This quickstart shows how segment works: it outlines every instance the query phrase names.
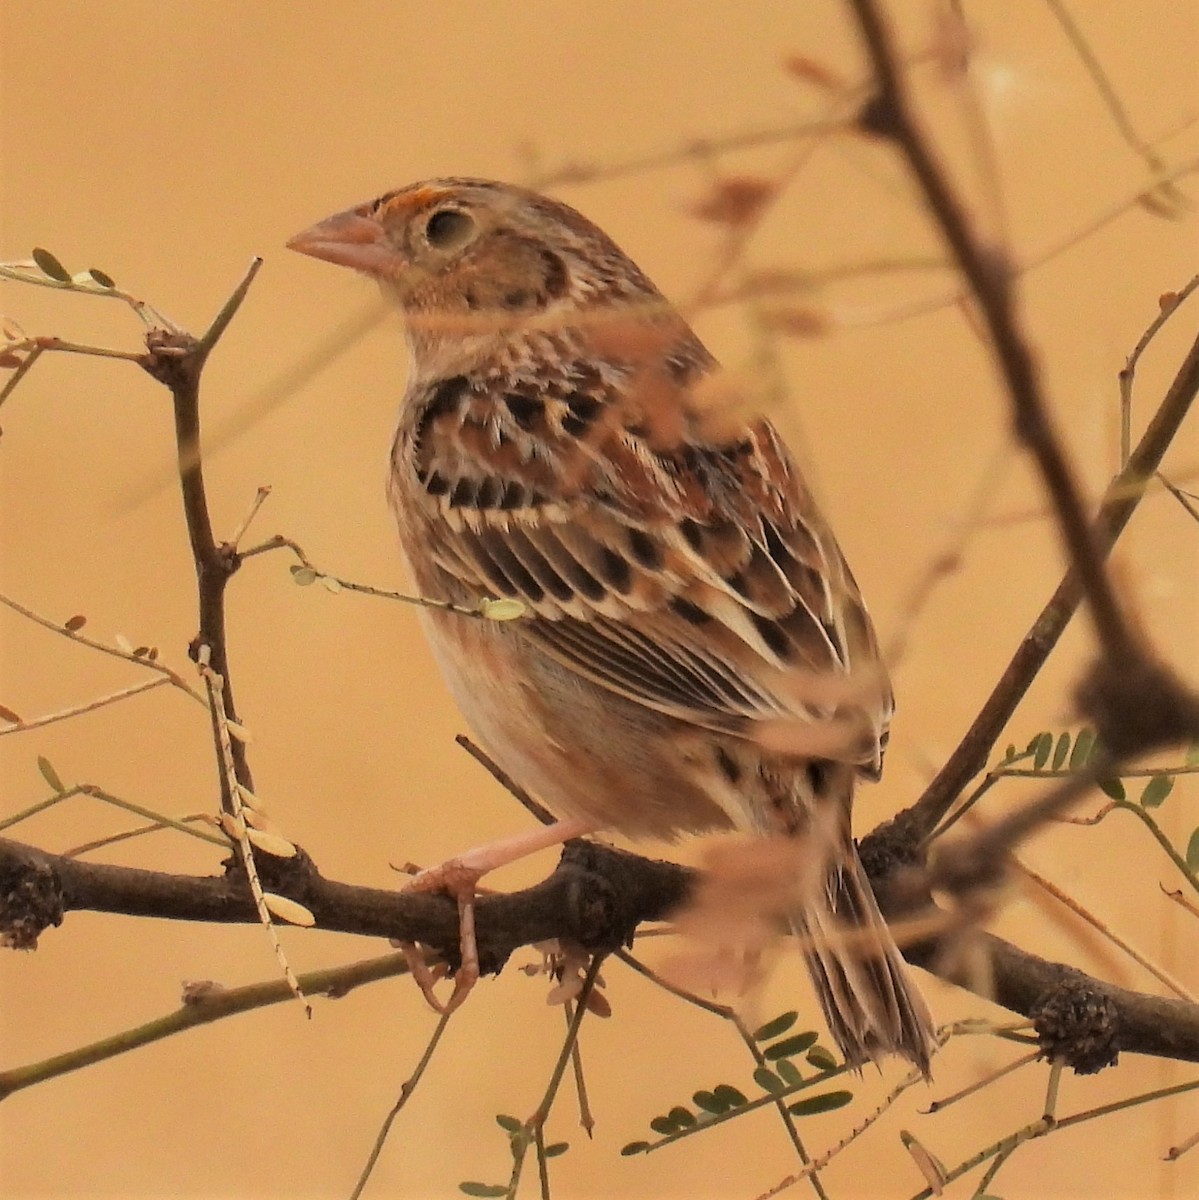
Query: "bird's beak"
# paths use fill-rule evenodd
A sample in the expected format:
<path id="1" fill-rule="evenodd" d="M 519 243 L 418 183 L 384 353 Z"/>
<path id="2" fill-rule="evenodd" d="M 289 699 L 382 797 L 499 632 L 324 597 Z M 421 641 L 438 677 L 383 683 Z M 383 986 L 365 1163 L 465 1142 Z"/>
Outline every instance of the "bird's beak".
<path id="1" fill-rule="evenodd" d="M 375 277 L 395 274 L 398 255 L 396 250 L 387 237 L 383 226 L 375 217 L 366 215 L 360 209 L 352 209 L 331 216 L 291 238 L 287 243 L 288 248 L 313 257 L 351 268 Z"/>

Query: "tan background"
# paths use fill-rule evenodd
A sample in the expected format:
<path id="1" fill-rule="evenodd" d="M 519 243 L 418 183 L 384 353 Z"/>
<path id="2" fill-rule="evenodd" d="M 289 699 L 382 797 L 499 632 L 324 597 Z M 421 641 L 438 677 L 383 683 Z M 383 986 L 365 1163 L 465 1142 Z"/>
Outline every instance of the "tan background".
<path id="1" fill-rule="evenodd" d="M 821 98 L 778 69 L 784 53 L 802 52 L 853 78 L 858 51 L 839 4 L 751 0 L 496 4 L 433 0 L 340 4 L 8 1 L 0 18 L 3 114 L 2 256 L 16 259 L 45 244 L 74 269 L 95 264 L 199 331 L 257 252 L 267 267 L 207 374 L 205 422 L 218 432 L 336 324 L 372 302 L 366 283 L 282 251 L 284 239 L 314 219 L 393 186 L 442 172 L 522 177 L 531 147 L 545 165 L 616 162 L 706 137 L 817 117 Z M 312 1023 L 288 1005 L 204 1029 L 15 1096 L 0 1108 L 0 1190 L 5 1195 L 345 1196 L 434 1019 L 403 981 L 319 1005 Z M 231 652 L 260 790 L 285 828 L 332 877 L 390 886 L 389 861 L 429 861 L 524 826 L 524 816 L 451 742 L 460 727 L 408 610 L 291 585 L 281 556 L 249 563 L 230 590 Z M 835 320 L 831 335 L 783 347 L 796 405 L 782 419 L 805 454 L 885 636 L 901 629 L 904 597 L 946 537 L 1004 435 L 1005 413 L 984 352 L 956 311 L 878 323 L 893 307 L 947 292 L 946 274 L 870 276 L 813 297 Z M 44 360 L 4 410 L 1 588 L 57 620 L 84 611 L 95 635 L 156 644 L 179 666 L 195 620 L 186 543 L 170 478 L 170 415 L 164 394 L 124 363 Z M 584 1032 L 598 1133 L 588 1145 L 565 1093 L 550 1132 L 573 1146 L 555 1165 L 556 1195 L 755 1196 L 792 1168 L 771 1118 L 751 1118 L 645 1160 L 615 1157 L 653 1115 L 705 1085 L 749 1079 L 745 1054 L 727 1029 L 613 966 L 607 974 L 616 1017 Z M 298 389 L 208 460 L 215 521 L 228 534 L 261 483 L 275 490 L 255 529 L 295 536 L 325 568 L 385 586 L 401 582 L 382 490 L 383 459 L 404 370 L 397 330 L 389 325 Z M 1133 194 L 1146 180 L 1041 2 L 975 3 L 1012 241 L 1021 257 L 1035 255 Z M 4 1066 L 41 1058 L 171 1010 L 183 979 L 262 980 L 274 970 L 263 933 L 75 915 L 33 955 L 0 955 Z M 861 829 L 908 801 L 957 737 L 1060 572 L 1059 554 L 1043 520 L 987 529 L 914 627 L 896 679 L 901 704 L 886 781 L 860 799 Z M 1027 278 L 1026 307 L 1058 413 L 1090 488 L 1113 469 L 1117 370 L 1165 292 L 1194 271 L 1195 225 L 1134 210 Z M 544 984 L 510 970 L 471 1000 L 384 1155 L 371 1195 L 451 1196 L 461 1178 L 503 1179 L 508 1157 L 491 1115 L 532 1111 L 561 1036 L 561 1014 L 543 1005 Z M 215 805 L 206 723 L 183 697 L 159 692 L 64 725 L 0 740 L 6 812 L 46 795 L 34 759 L 47 754 L 63 775 L 179 815 Z M 754 265 L 820 268 L 937 251 L 887 150 L 846 138 L 823 145 L 751 249 Z M 994 1190 L 1010 1196 L 1197 1194 L 1199 1152 L 1170 1167 L 1159 1156 L 1199 1124 L 1199 1105 L 1188 1097 L 1076 1129 L 1016 1155 Z M 1195 154 L 1196 5 L 1186 0 L 1079 0 L 1073 5 L 1140 129 L 1178 163 Z M 1028 858 L 1197 989 L 1193 929 L 1166 912 L 1157 885 L 1168 866 L 1119 815 L 1095 831 L 1066 830 L 1027 849 Z M 1036 1066 L 935 1118 L 920 1118 L 921 1093 L 826 1175 L 834 1196 L 910 1195 L 923 1186 L 896 1135 L 909 1126 L 948 1164 L 1039 1114 L 1045 1071 Z M 704 191 L 704 172 L 687 165 L 560 192 L 610 231 L 672 296 L 701 282 L 718 238 L 683 212 Z M 1150 631 L 1195 680 L 1197 530 L 1176 505 L 1157 497 L 1140 514 L 1119 560 Z M 2 614 L 3 703 L 33 717 L 135 681 L 135 672 Z M 115 305 L 6 286 L 1 308 L 29 330 L 136 347 L 136 323 Z M 1194 1076 L 1193 1068 L 1129 1059 L 1118 1072 L 1063 1084 L 1063 1112 Z M 1088 641 L 1075 629 L 1011 729 L 1014 741 L 1070 717 L 1066 686 Z M 1031 904 L 1017 899 L 998 926 L 1041 952 L 1112 972 Z M 27 836 L 56 849 L 123 827 L 121 817 L 78 801 L 27 826 Z M 1013 1050 L 971 1041 L 937 1061 L 937 1097 L 1011 1058 Z M 110 853 L 113 860 L 203 872 L 214 858 L 161 834 Z M 1144 364 L 1137 418 L 1144 418 L 1197 322 L 1185 312 Z M 298 969 L 363 957 L 381 948 L 349 938 L 295 934 L 285 940 Z M 951 93 L 930 82 L 924 98 L 968 177 L 976 166 Z M 752 352 L 743 318 L 726 313 L 699 323 L 722 360 L 743 364 Z M 1040 503 L 1019 463 L 992 499 L 995 513 L 1026 513 Z M 779 974 L 760 1011 L 812 1005 L 795 965 Z M 1196 788 L 1180 785 L 1162 817 L 1180 839 L 1196 824 Z M 926 43 L 934 4 L 894 3 L 909 48 Z M 777 171 L 797 153 L 788 145 L 730 159 L 729 169 Z M 809 1143 L 822 1150 L 853 1123 L 852 1109 L 810 1121 Z M 986 1011 L 984 1005 L 927 983 L 942 1018 Z M 1193 430 L 1170 457 L 1176 476 L 1199 464 Z M 512 885 L 544 871 L 550 859 L 508 873 Z M 994 796 L 997 809 L 1023 794 L 1013 783 Z"/>

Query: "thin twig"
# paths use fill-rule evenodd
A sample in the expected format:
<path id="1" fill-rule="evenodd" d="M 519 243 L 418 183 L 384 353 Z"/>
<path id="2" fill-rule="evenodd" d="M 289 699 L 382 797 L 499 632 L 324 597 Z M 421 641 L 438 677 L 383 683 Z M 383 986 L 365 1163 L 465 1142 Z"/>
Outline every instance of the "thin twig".
<path id="1" fill-rule="evenodd" d="M 165 1016 L 56 1056 L 20 1067 L 0 1071 L 0 1100 L 22 1089 L 117 1056 L 183 1031 L 255 1009 L 292 1000 L 294 996 L 285 980 L 275 980 L 234 988 L 225 988 L 218 985 L 193 989 L 180 1008 Z M 408 967 L 403 955 L 396 953 L 335 968 L 326 968 L 302 974 L 297 978 L 306 995 L 338 998 L 364 984 L 407 973 Z"/>
<path id="2" fill-rule="evenodd" d="M 453 1013 L 452 1010 L 442 1012 L 431 1036 L 412 1074 L 401 1085 L 399 1096 L 382 1123 L 366 1162 L 348 1200 L 359 1200 L 378 1160 L 394 1122 L 411 1097 L 429 1065 Z"/>
<path id="3" fill-rule="evenodd" d="M 1131 453 L 1131 435 L 1133 400 L 1132 395 L 1136 369 L 1142 356 L 1151 344 L 1158 333 L 1199 286 L 1199 274 L 1189 280 L 1182 288 L 1159 301 L 1159 312 L 1152 322 L 1147 326 L 1132 351 L 1128 356 L 1118 378 L 1120 398 L 1121 429 L 1120 434 L 1120 466 L 1122 470 L 1127 466 Z"/>
<path id="4" fill-rule="evenodd" d="M 1199 999 L 1186 988 L 1096 917 L 1066 892 L 1051 881 L 1034 870 L 1018 858 L 1013 858 L 1013 864 L 1017 870 L 1073 913 L 1114 945 L 1181 999 L 1194 1003 L 1199 1003 Z"/>
<path id="5" fill-rule="evenodd" d="M 163 663 L 144 655 L 138 655 L 117 646 L 95 640 L 78 631 L 66 628 L 62 623 L 51 620 L 7 596 L 0 593 L 0 603 L 36 624 L 70 640 L 107 655 L 118 658 L 155 672 L 167 678 L 175 687 L 184 692 L 201 705 L 208 707 L 206 698 L 175 671 Z"/>
<path id="6" fill-rule="evenodd" d="M 1156 175 L 1160 176 L 1166 169 L 1166 164 L 1153 146 L 1142 138 L 1135 128 L 1122 99 L 1113 85 L 1092 47 L 1062 0 L 1046 0 L 1047 5 L 1059 23 L 1099 93 L 1118 131 L 1126 143 Z M 1168 195 L 1176 206 L 1185 199 L 1175 190 L 1167 190 Z"/>
<path id="7" fill-rule="evenodd" d="M 74 706 L 35 718 L 0 727 L 0 736 L 21 732 L 25 732 L 103 708 L 138 694 L 169 684 L 171 680 L 160 676 Z"/>

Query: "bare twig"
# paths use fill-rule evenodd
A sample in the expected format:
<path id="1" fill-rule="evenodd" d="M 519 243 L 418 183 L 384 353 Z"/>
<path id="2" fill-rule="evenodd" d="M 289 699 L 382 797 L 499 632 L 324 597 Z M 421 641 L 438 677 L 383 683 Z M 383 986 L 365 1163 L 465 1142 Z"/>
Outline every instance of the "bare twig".
<path id="1" fill-rule="evenodd" d="M 272 981 L 227 989 L 216 984 L 190 987 L 180 1008 L 166 1016 L 45 1060 L 0 1072 L 0 1100 L 22 1089 L 117 1056 L 180 1032 L 231 1016 L 292 999 L 291 990 L 284 980 Z M 396 953 L 339 967 L 306 972 L 299 976 L 299 982 L 307 995 L 337 998 L 364 984 L 407 973 L 408 968 L 403 955 Z"/>
<path id="2" fill-rule="evenodd" d="M 394 1122 L 411 1097 L 430 1063 L 450 1020 L 453 1011 L 446 1011 L 441 1014 L 432 1034 L 412 1074 L 402 1084 L 398 1098 L 382 1123 L 366 1162 L 350 1195 L 350 1200 L 359 1200 L 378 1160 Z"/>

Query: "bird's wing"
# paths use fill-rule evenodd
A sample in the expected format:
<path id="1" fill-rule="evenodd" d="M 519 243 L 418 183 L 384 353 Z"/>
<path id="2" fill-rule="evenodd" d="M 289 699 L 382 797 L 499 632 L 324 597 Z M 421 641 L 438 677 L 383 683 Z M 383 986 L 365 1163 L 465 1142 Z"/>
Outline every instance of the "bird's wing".
<path id="1" fill-rule="evenodd" d="M 394 467 L 417 493 L 422 537 L 454 594 L 516 598 L 531 610 L 517 629 L 579 675 L 630 699 L 703 727 L 744 732 L 747 722 L 786 715 L 817 719 L 835 712 L 843 701 L 808 680 L 866 678 L 864 707 L 881 738 L 892 706 L 868 615 L 843 557 L 777 434 L 767 420 L 741 421 L 714 433 L 677 381 L 683 359 L 657 356 L 662 367 L 638 380 L 636 370 L 578 359 L 546 378 L 545 371 L 446 378 L 410 397 L 396 442 Z M 863 755 L 863 766 L 877 765 L 878 746 Z"/>

